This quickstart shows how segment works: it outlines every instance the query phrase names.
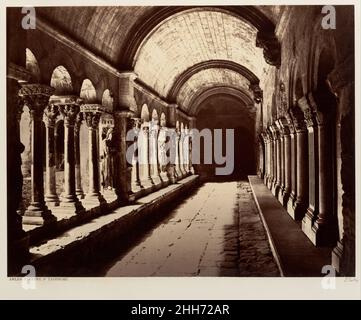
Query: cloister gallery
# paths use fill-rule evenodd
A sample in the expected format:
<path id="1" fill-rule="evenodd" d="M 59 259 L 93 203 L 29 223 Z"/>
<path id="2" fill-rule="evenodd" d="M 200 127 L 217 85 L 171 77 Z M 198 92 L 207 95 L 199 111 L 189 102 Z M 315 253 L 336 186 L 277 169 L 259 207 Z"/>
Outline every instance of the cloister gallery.
<path id="1" fill-rule="evenodd" d="M 327 248 L 327 261 L 341 275 L 353 275 L 355 271 L 354 27 L 352 6 L 336 6 L 337 29 L 322 27 L 322 20 L 325 16 L 321 6 L 218 6 L 120 7 L 36 7 L 35 28 L 23 29 L 22 24 L 25 15 L 20 8 L 7 8 L 7 203 L 9 275 L 18 274 L 24 264 L 33 264 L 41 274 L 61 274 L 62 264 L 80 256 L 87 261 L 121 236 L 125 238 L 138 228 L 139 224 L 172 202 L 185 200 L 186 191 L 209 181 L 228 180 L 250 182 L 254 193 L 256 183 L 262 182 L 277 203 L 279 215 L 288 219 L 315 249 Z M 230 176 L 215 176 L 216 163 L 192 164 L 192 138 L 188 134 L 194 129 L 234 129 L 234 170 Z M 169 131 L 174 133 L 175 163 L 165 163 L 169 151 L 165 146 Z M 136 143 L 132 161 L 127 161 L 126 153 L 131 143 Z M 92 230 L 78 238 L 70 236 L 85 226 Z M 140 135 L 132 142 L 127 140 L 126 135 L 132 128 Z M 292 232 L 288 228 L 282 232 L 291 246 L 294 240 Z M 253 194 L 262 211 L 261 196 Z M 298 245 L 294 243 L 293 255 L 297 256 Z"/>

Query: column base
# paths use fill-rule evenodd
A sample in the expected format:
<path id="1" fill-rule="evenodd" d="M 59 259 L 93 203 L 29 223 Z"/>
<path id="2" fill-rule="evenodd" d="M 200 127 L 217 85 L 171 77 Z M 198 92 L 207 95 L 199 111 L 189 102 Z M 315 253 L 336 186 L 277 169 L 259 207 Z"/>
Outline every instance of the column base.
<path id="1" fill-rule="evenodd" d="M 61 213 L 64 211 L 65 214 L 81 214 L 85 212 L 85 209 L 82 204 L 78 199 L 76 196 L 61 196 L 61 200 L 60 204 L 58 208 L 62 210 L 60 210 L 56 212 Z"/>
<path id="2" fill-rule="evenodd" d="M 56 222 L 56 218 L 52 213 L 46 206 L 42 207 L 34 206 L 35 205 L 30 205 L 25 212 L 22 219 L 22 224 L 25 225 L 39 225 L 37 226 L 47 225 Z"/>
<path id="3" fill-rule="evenodd" d="M 168 185 L 169 184 L 169 180 L 168 176 L 166 172 L 161 172 L 160 175 L 160 177 L 164 185 Z"/>
<path id="4" fill-rule="evenodd" d="M 139 183 L 132 183 L 131 187 L 131 191 L 132 193 L 136 193 L 140 192 L 143 188 L 143 186 Z"/>
<path id="5" fill-rule="evenodd" d="M 268 186 L 267 185 L 268 181 L 268 176 L 266 175 L 264 175 L 263 182 L 264 180 L 264 185 Z"/>
<path id="6" fill-rule="evenodd" d="M 278 199 L 278 194 L 280 190 L 280 185 L 276 182 L 274 183 L 273 183 L 271 191 L 274 196 Z"/>
<path id="7" fill-rule="evenodd" d="M 284 187 L 280 186 L 279 191 L 277 197 L 278 201 L 283 205 L 283 195 L 285 191 Z"/>
<path id="8" fill-rule="evenodd" d="M 107 203 L 103 196 L 99 193 L 92 193 L 90 194 L 86 194 L 86 195 L 83 202 L 83 206 L 89 209 L 96 207 L 103 207 L 107 205 Z"/>
<path id="9" fill-rule="evenodd" d="M 333 249 L 332 254 L 332 265 L 339 274 L 341 273 L 341 264 L 343 253 L 343 245 L 341 241 L 338 241 L 336 247 Z"/>
<path id="10" fill-rule="evenodd" d="M 78 198 L 79 199 L 84 199 L 85 195 L 83 191 L 84 190 L 79 189 L 77 190 L 76 191 L 76 195 Z"/>
<path id="11" fill-rule="evenodd" d="M 295 195 L 292 193 L 291 193 L 287 202 L 287 211 L 290 216 L 295 220 L 294 205 L 295 199 Z"/>
<path id="12" fill-rule="evenodd" d="M 311 238 L 310 239 L 314 245 L 318 246 L 329 247 L 333 247 L 336 245 L 337 241 L 337 228 L 333 225 L 329 223 L 321 224 L 319 224 L 317 220 L 312 228 Z"/>
<path id="13" fill-rule="evenodd" d="M 303 219 L 302 220 L 302 230 L 305 234 L 311 241 L 314 245 L 315 244 L 314 239 L 314 233 L 312 229 L 315 218 L 314 211 L 312 208 L 308 208 L 306 213 Z"/>
<path id="14" fill-rule="evenodd" d="M 154 182 L 149 178 L 145 179 L 140 181 L 142 182 L 140 182 L 144 189 L 150 189 L 154 187 Z"/>
<path id="15" fill-rule="evenodd" d="M 54 207 L 59 206 L 60 202 L 60 201 L 57 195 L 56 194 L 54 195 L 45 195 L 45 201 L 47 206 L 50 207 Z"/>
<path id="16" fill-rule="evenodd" d="M 159 190 L 162 186 L 162 181 L 159 175 L 154 175 L 156 176 L 152 176 L 151 178 L 154 184 L 154 190 Z"/>
<path id="17" fill-rule="evenodd" d="M 284 190 L 284 192 L 282 194 L 282 199 L 281 204 L 282 202 L 283 207 L 287 208 L 288 204 L 288 201 L 290 197 L 290 192 L 286 190 Z"/>
<path id="18" fill-rule="evenodd" d="M 272 177 L 268 177 L 267 183 L 267 187 L 270 191 L 272 189 L 273 181 Z"/>
<path id="19" fill-rule="evenodd" d="M 296 199 L 296 200 L 294 203 L 293 209 L 294 215 L 294 220 L 301 220 L 304 218 L 306 211 L 307 205 L 301 200 Z"/>
<path id="20" fill-rule="evenodd" d="M 176 168 L 175 170 L 175 174 L 177 181 L 181 179 L 182 175 L 182 174 L 179 168 Z"/>

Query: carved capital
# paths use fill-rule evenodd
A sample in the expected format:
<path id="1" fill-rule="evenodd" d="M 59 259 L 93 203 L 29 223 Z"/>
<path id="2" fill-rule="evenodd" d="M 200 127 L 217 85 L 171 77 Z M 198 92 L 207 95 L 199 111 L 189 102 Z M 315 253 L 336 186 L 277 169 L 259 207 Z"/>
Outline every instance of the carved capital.
<path id="1" fill-rule="evenodd" d="M 91 129 L 96 129 L 98 128 L 100 119 L 101 113 L 85 112 L 83 112 L 83 115 L 88 128 Z"/>
<path id="2" fill-rule="evenodd" d="M 80 112 L 79 112 L 76 117 L 75 122 L 75 128 L 74 126 L 75 133 L 78 133 L 80 130 L 81 125 L 83 120 L 84 120 L 84 117 L 82 113 Z"/>
<path id="3" fill-rule="evenodd" d="M 285 118 L 287 122 L 287 126 L 290 133 L 290 134 L 294 134 L 295 132 L 295 128 L 291 114 L 288 111 L 285 115 Z"/>
<path id="4" fill-rule="evenodd" d="M 310 108 L 308 108 L 303 111 L 304 115 L 305 122 L 307 126 L 308 127 L 312 127 L 316 125 L 316 121 L 314 113 L 312 109 Z"/>
<path id="5" fill-rule="evenodd" d="M 288 122 L 286 118 L 282 118 L 278 120 L 279 127 L 280 131 L 283 136 L 291 134 L 290 133 Z"/>
<path id="6" fill-rule="evenodd" d="M 89 129 L 94 129 L 98 128 L 101 114 L 104 112 L 104 108 L 99 104 L 82 104 L 80 107 L 80 112 L 82 113 L 86 123 Z"/>
<path id="7" fill-rule="evenodd" d="M 300 132 L 308 130 L 306 128 L 306 127 L 303 114 L 301 110 L 298 108 L 293 108 L 289 110 L 292 117 L 294 128 L 296 132 Z"/>
<path id="8" fill-rule="evenodd" d="M 28 106 L 30 113 L 31 117 L 38 120 L 42 118 L 44 109 L 48 106 L 49 101 L 49 97 L 50 97 L 54 90 L 53 88 L 45 85 L 37 84 L 24 84 L 19 91 L 19 96 L 22 100 L 24 104 Z"/>
<path id="9" fill-rule="evenodd" d="M 57 105 L 51 104 L 44 109 L 44 116 L 43 118 L 46 125 L 46 126 L 50 127 L 54 127 L 56 118 L 59 114 L 59 109 Z"/>
<path id="10" fill-rule="evenodd" d="M 65 105 L 59 105 L 59 111 L 62 116 L 63 116 L 65 125 L 74 125 L 76 120 L 76 118 L 80 110 L 80 109 L 79 105 L 75 104 L 67 104 Z"/>
<path id="11" fill-rule="evenodd" d="M 262 48 L 263 48 L 264 57 L 266 62 L 269 64 L 278 68 L 281 64 L 281 47 L 279 42 L 277 38 L 274 34 L 275 33 L 258 32 L 257 35 L 256 42 L 256 46 Z"/>

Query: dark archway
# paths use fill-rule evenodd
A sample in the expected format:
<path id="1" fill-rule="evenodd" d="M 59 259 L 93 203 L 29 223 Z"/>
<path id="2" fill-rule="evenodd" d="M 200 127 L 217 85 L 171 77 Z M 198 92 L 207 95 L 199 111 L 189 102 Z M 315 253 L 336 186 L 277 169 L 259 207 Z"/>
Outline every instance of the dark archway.
<path id="1" fill-rule="evenodd" d="M 212 145 L 213 159 L 211 164 L 204 164 L 205 140 L 201 141 L 200 155 L 201 163 L 194 166 L 196 171 L 204 180 L 225 180 L 244 179 L 248 175 L 256 173 L 255 145 L 255 119 L 249 111 L 244 102 L 229 94 L 217 94 L 209 97 L 203 100 L 198 107 L 197 120 L 197 129 L 202 130 L 206 128 L 211 130 L 213 134 Z M 220 165 L 215 162 L 214 151 L 215 147 L 214 142 L 214 129 L 222 129 L 222 150 L 223 156 L 226 156 L 226 129 L 234 129 L 234 170 L 230 175 L 216 176 L 215 168 L 225 167 L 225 164 Z"/>

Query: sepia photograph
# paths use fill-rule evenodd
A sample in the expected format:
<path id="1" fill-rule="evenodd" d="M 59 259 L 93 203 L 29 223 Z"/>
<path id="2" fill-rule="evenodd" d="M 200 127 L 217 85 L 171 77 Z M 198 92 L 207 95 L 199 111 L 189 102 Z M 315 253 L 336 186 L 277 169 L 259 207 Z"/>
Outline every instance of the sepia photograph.
<path id="1" fill-rule="evenodd" d="M 266 5 L 168 5 L 87 5 L 86 1 L 71 6 L 53 1 L 51 5 L 30 5 L 31 1 L 25 6 L 6 4 L 6 117 L 3 122 L 6 133 L 6 150 L 2 150 L 6 173 L 6 263 L 6 277 L 114 278 L 139 277 L 299 278 L 344 277 L 356 277 L 356 228 L 355 61 L 355 6 L 350 4 L 338 5 L 314 4 Z"/>

